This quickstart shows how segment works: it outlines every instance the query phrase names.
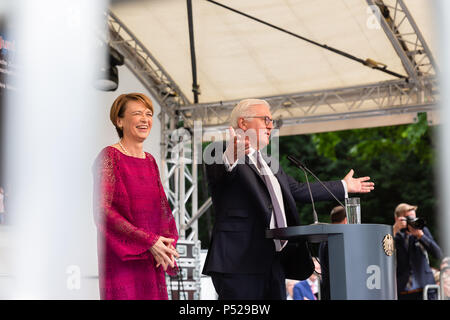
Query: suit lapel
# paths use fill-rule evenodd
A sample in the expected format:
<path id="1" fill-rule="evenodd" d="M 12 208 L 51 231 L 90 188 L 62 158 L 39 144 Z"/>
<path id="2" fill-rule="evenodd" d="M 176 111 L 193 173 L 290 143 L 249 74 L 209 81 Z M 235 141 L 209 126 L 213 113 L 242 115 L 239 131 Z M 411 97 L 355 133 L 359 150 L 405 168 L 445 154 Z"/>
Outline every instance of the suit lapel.
<path id="1" fill-rule="evenodd" d="M 258 169 L 256 167 L 250 160 L 248 156 L 246 154 L 245 158 L 245 162 L 254 172 L 258 177 L 259 179 L 264 185 L 265 187 L 265 182 L 263 178 L 261 176 Z"/>
<path id="2" fill-rule="evenodd" d="M 256 167 L 250 160 L 248 156 L 246 156 L 245 159 L 245 164 L 249 167 L 250 167 L 257 177 L 256 179 L 259 180 L 260 184 L 260 188 L 258 188 L 255 184 L 255 188 L 252 189 L 256 191 L 255 192 L 256 196 L 261 199 L 260 202 L 263 206 L 265 214 L 264 219 L 265 217 L 266 224 L 268 228 L 270 224 L 271 215 L 271 211 L 266 207 L 267 202 L 268 201 L 263 199 L 269 199 L 270 202 L 270 195 L 266 184 L 263 178 L 260 174 L 258 169 Z"/>
<path id="3" fill-rule="evenodd" d="M 284 179 L 282 179 L 280 167 L 275 174 L 271 168 L 271 164 L 272 160 L 269 156 L 263 155 L 263 157 L 266 162 L 274 175 L 277 179 L 279 183 L 283 194 L 283 198 L 285 198 L 285 194 L 290 190 L 288 185 L 286 183 L 288 182 Z"/>
<path id="4" fill-rule="evenodd" d="M 281 170 L 277 170 L 277 173 L 274 173 L 274 175 L 278 181 L 282 192 L 283 198 L 283 204 L 285 209 L 285 213 L 288 225 L 295 225 L 298 223 L 294 220 L 292 223 L 290 215 L 291 209 L 289 203 L 288 198 L 290 194 L 290 189 L 287 180 L 283 178 L 281 174 Z M 267 192 L 267 196 L 270 198 L 268 189 L 264 180 L 256 167 L 250 160 L 248 156 L 245 157 L 245 162 L 254 172 L 257 176 L 260 181 L 262 182 L 264 190 Z M 264 155 L 262 155 L 264 160 L 265 160 L 271 170 L 273 169 L 270 166 L 271 162 L 271 158 Z M 267 210 L 266 220 L 268 225 L 270 224 L 271 214 L 272 213 Z"/>
<path id="5" fill-rule="evenodd" d="M 266 183 L 264 179 L 261 175 L 259 171 L 256 167 L 250 160 L 248 156 L 245 157 L 245 162 L 255 173 L 263 184 L 266 189 L 267 189 Z M 282 190 L 283 195 L 283 197 L 286 192 L 286 190 L 289 190 L 289 187 L 285 185 L 285 181 L 283 179 L 279 179 L 281 178 L 280 174 L 280 170 L 278 170 L 276 174 L 272 172 L 277 179 L 279 183 Z M 264 159 L 271 170 L 270 166 L 271 160 L 270 158 L 264 155 L 263 154 L 263 159 Z"/>
<path id="6" fill-rule="evenodd" d="M 288 181 L 285 174 L 284 177 L 281 173 L 282 171 L 280 166 L 276 173 L 273 173 L 279 182 L 283 197 L 283 202 L 285 210 L 286 221 L 288 226 L 293 225 L 299 225 L 299 222 L 297 216 L 292 216 L 292 214 L 297 212 L 297 209 L 295 205 L 295 201 L 292 197 Z M 292 207 L 292 203 L 293 205 L 295 207 Z"/>

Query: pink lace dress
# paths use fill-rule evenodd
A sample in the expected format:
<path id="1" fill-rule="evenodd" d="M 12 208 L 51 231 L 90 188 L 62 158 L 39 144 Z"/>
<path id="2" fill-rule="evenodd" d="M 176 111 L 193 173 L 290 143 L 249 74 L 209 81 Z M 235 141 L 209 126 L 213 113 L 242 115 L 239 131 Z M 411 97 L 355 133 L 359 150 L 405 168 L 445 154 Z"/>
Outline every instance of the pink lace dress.
<path id="1" fill-rule="evenodd" d="M 160 235 L 178 240 L 178 235 L 175 222 L 161 183 L 157 165 L 153 157 L 147 153 L 145 159 L 128 156 L 113 147 L 105 147 L 96 159 L 94 169 L 94 215 L 98 233 L 98 254 L 100 299 L 168 299 L 164 270 L 160 267 L 156 268 L 156 263 L 149 249 L 157 240 Z M 177 268 L 166 270 L 171 275 L 176 274 Z"/>

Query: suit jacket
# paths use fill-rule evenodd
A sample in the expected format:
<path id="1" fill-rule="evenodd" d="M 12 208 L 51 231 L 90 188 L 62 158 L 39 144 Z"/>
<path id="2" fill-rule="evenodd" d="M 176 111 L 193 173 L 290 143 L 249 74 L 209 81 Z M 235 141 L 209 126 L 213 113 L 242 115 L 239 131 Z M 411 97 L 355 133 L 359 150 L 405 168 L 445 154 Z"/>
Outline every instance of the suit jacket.
<path id="1" fill-rule="evenodd" d="M 245 156 L 245 162 L 235 166 L 231 172 L 227 172 L 225 165 L 221 164 L 224 147 L 222 142 L 209 144 L 204 153 L 209 154 L 216 159 L 215 163 L 206 165 L 209 191 L 212 197 L 215 219 L 210 245 L 203 270 L 204 275 L 212 272 L 229 273 L 264 273 L 269 270 L 276 253 L 273 239 L 265 238 L 265 231 L 269 228 L 272 211 L 272 205 L 269 193 L 263 179 L 259 174 L 258 169 Z M 289 176 L 278 165 L 279 171 L 274 173 L 281 187 L 287 224 L 289 226 L 300 225 L 296 205 L 296 201 L 309 203 L 310 199 L 307 185 L 299 182 Z M 311 190 L 315 201 L 328 200 L 333 200 L 332 196 L 318 183 L 311 183 Z M 341 181 L 333 181 L 324 183 L 337 197 L 344 199 L 345 191 Z M 274 159 L 265 159 L 270 162 Z"/>
<path id="2" fill-rule="evenodd" d="M 303 298 L 306 298 L 310 300 L 315 300 L 315 297 L 309 284 L 307 280 L 303 280 L 295 284 L 295 285 L 293 289 L 293 300 L 306 300 Z"/>
<path id="3" fill-rule="evenodd" d="M 394 236 L 397 259 L 397 286 L 398 292 L 406 291 L 406 286 L 411 272 L 417 281 L 420 288 L 424 288 L 427 284 L 435 284 L 433 273 L 430 267 L 427 255 L 430 254 L 438 259 L 442 259 L 442 252 L 440 248 L 434 240 L 428 228 L 426 226 L 423 230 L 424 234 L 420 240 L 414 236 L 410 236 L 410 239 L 407 243 L 405 232 L 401 231 Z"/>

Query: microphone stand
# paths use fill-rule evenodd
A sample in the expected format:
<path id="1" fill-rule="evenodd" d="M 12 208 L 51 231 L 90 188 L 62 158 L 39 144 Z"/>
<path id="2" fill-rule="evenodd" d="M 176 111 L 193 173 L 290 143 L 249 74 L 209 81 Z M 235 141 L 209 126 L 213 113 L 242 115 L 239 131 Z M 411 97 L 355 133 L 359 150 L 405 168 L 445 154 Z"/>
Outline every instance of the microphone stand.
<path id="1" fill-rule="evenodd" d="M 313 210 L 314 222 L 313 224 L 319 224 L 318 217 L 317 213 L 315 209 L 315 206 L 309 182 L 307 173 L 304 168 L 300 167 L 303 171 L 305 175 L 308 189 L 310 196 Z"/>
<path id="2" fill-rule="evenodd" d="M 325 188 L 342 207 L 346 208 L 329 189 L 319 178 L 297 159 L 290 155 L 286 158 L 290 161 L 296 166 L 301 169 L 302 169 L 305 174 L 307 184 L 310 195 L 313 208 L 314 219 L 314 223 L 312 224 L 322 224 L 318 222 L 317 214 L 315 210 L 315 207 L 311 190 L 307 174 L 308 171 L 324 188 Z"/>

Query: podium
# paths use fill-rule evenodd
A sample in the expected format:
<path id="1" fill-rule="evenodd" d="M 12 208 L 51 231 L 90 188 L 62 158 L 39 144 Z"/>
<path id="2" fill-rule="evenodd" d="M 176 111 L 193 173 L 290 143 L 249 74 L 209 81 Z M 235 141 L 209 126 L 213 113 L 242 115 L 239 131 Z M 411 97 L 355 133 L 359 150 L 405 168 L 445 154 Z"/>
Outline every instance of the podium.
<path id="1" fill-rule="evenodd" d="M 330 292 L 331 300 L 397 300 L 395 254 L 392 233 L 392 226 L 376 224 L 312 224 L 314 225 L 297 226 L 266 230 L 266 237 L 292 241 L 303 239 L 311 243 L 319 243 L 323 241 L 328 241 Z"/>

